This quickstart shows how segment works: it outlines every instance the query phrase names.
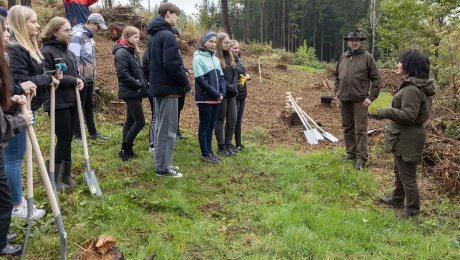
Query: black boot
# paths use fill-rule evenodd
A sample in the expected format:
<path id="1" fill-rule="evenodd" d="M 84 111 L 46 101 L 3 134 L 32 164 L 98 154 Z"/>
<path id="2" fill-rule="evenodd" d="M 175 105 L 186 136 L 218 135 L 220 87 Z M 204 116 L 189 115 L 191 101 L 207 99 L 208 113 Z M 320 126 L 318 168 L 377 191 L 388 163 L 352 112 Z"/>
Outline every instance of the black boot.
<path id="1" fill-rule="evenodd" d="M 62 161 L 61 166 L 61 170 L 60 172 L 62 180 L 63 183 L 71 187 L 73 187 L 77 188 L 78 186 L 78 184 L 72 179 L 71 174 L 71 167 L 72 163 L 70 162 L 68 162 Z"/>
<path id="2" fill-rule="evenodd" d="M 219 151 L 218 149 L 217 153 L 222 156 L 229 157 L 235 156 L 237 155 L 228 150 L 226 146 L 224 145 L 219 145 Z"/>
<path id="3" fill-rule="evenodd" d="M 55 164 L 54 175 L 54 180 L 51 180 L 51 177 L 50 180 L 50 181 L 54 181 L 56 189 L 56 191 L 61 191 L 69 188 L 69 186 L 61 182 L 61 164 Z M 46 167 L 49 174 L 49 160 L 46 161 Z"/>
<path id="4" fill-rule="evenodd" d="M 129 156 L 129 152 L 128 150 L 130 149 L 128 144 L 123 142 L 122 145 L 122 149 L 119 153 L 119 157 L 121 157 L 122 161 L 130 161 L 128 160 L 132 157 Z M 131 151 L 132 149 L 132 144 L 131 146 Z"/>
<path id="5" fill-rule="evenodd" d="M 235 154 L 236 154 L 240 151 L 232 144 L 226 146 L 229 151 Z"/>
<path id="6" fill-rule="evenodd" d="M 126 144 L 126 150 L 125 150 L 127 154 L 127 155 L 130 159 L 133 158 L 137 158 L 138 156 L 134 153 L 133 148 L 134 144 Z"/>

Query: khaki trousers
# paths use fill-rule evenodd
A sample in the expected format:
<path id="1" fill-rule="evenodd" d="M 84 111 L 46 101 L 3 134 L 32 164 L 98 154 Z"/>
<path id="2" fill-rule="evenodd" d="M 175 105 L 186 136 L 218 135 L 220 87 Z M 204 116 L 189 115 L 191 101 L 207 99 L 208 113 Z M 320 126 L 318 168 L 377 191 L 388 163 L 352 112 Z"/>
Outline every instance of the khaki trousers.
<path id="1" fill-rule="evenodd" d="M 348 101 L 341 101 L 341 110 L 342 124 L 344 136 L 344 140 L 347 154 L 355 155 L 359 159 L 366 161 L 368 160 L 367 141 L 368 110 L 368 108 L 362 108 L 362 101 L 358 102 Z"/>

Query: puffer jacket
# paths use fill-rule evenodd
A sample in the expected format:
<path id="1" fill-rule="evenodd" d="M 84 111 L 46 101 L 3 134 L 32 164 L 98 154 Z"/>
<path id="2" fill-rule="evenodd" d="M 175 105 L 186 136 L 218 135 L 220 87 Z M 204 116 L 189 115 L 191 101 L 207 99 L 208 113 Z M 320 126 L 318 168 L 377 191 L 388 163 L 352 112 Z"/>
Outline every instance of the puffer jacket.
<path id="1" fill-rule="evenodd" d="M 375 62 L 371 54 L 366 51 L 365 51 L 363 47 L 354 52 L 347 52 L 342 54 L 337 65 L 335 76 L 334 94 L 342 101 L 352 101 L 354 102 L 363 101 L 367 98 L 373 102 L 378 96 L 380 92 L 380 75 Z"/>
<path id="2" fill-rule="evenodd" d="M 118 91 L 118 97 L 121 99 L 128 99 L 143 98 L 147 97 L 147 84 L 142 67 L 139 56 L 135 48 L 123 45 L 124 44 L 115 44 L 113 51 L 114 56 L 114 61 L 117 73 L 119 90 Z"/>
<path id="3" fill-rule="evenodd" d="M 195 51 L 193 59 L 193 68 L 195 80 L 195 99 L 196 103 L 202 103 L 208 101 L 215 101 L 219 99 L 221 95 L 225 97 L 226 91 L 226 83 L 220 64 L 219 59 L 211 52 L 205 49 L 201 49 L 196 51 Z"/>
<path id="4" fill-rule="evenodd" d="M 404 162 L 418 162 L 421 160 L 426 139 L 426 134 L 424 124 L 429 118 L 429 114 L 433 101 L 433 97 L 436 92 L 435 82 L 431 79 L 425 79 L 410 77 L 405 80 L 395 94 L 392 103 L 392 107 L 380 108 L 378 112 L 379 117 L 391 120 L 386 128 L 384 141 L 385 145 L 385 150 L 403 158 Z"/>
<path id="5" fill-rule="evenodd" d="M 77 61 L 77 65 L 79 69 L 79 74 L 89 83 L 95 81 L 96 71 L 96 65 L 95 42 L 93 37 L 93 33 L 83 24 L 78 24 L 72 28 L 72 37 L 68 48 L 75 54 Z"/>
<path id="6" fill-rule="evenodd" d="M 170 95 L 184 95 L 191 89 L 188 77 L 185 71 L 182 58 L 179 53 L 179 46 L 172 31 L 172 27 L 163 17 L 159 16 L 150 21 L 147 27 L 147 31 L 150 36 L 149 37 L 147 51 L 148 49 L 148 61 L 150 62 L 149 71 L 149 95 L 153 97 L 164 97 Z"/>

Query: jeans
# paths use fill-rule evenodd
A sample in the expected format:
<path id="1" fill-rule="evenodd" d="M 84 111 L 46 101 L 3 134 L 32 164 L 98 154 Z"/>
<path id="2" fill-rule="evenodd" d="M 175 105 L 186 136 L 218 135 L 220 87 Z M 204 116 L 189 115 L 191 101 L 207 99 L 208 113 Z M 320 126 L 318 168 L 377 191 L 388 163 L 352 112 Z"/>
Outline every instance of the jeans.
<path id="1" fill-rule="evenodd" d="M 215 127 L 220 108 L 220 104 L 210 104 L 198 103 L 199 115 L 199 121 L 198 138 L 202 155 L 203 156 L 207 156 L 214 151 L 212 151 L 212 137 L 213 131 Z"/>
<path id="2" fill-rule="evenodd" d="M 155 148 L 154 159 L 155 171 L 161 173 L 168 172 L 170 169 L 176 139 L 178 124 L 178 111 L 178 98 L 170 97 L 172 98 L 164 97 L 155 97 L 155 113 L 156 117 L 155 132 Z"/>
<path id="3" fill-rule="evenodd" d="M 235 97 L 231 98 L 224 98 L 221 103 L 218 118 L 216 124 L 215 131 L 217 142 L 219 146 L 226 145 L 231 145 L 235 129 L 237 113 L 236 101 Z M 224 121 L 225 123 L 225 140 L 224 137 Z"/>
<path id="4" fill-rule="evenodd" d="M 139 133 L 145 125 L 145 121 L 141 98 L 137 99 L 125 99 L 127 106 L 127 111 L 126 120 L 123 129 L 123 142 L 127 144 L 133 144 L 135 139 Z"/>
<path id="5" fill-rule="evenodd" d="M 236 101 L 237 111 L 237 117 L 235 129 L 235 142 L 236 146 L 238 146 L 242 144 L 242 121 L 245 108 L 245 103 L 246 99 L 241 99 L 243 100 L 238 100 Z"/>
<path id="6" fill-rule="evenodd" d="M 59 164 L 63 161 L 67 162 L 71 162 L 72 149 L 71 148 L 73 134 L 75 130 L 78 119 L 78 108 L 76 106 L 62 109 L 57 109 L 55 112 L 56 119 L 55 120 L 55 132 L 57 139 L 55 150 L 55 163 Z"/>
<path id="7" fill-rule="evenodd" d="M 17 205 L 21 203 L 23 198 L 22 179 L 22 163 L 24 159 L 26 148 L 26 129 L 23 129 L 20 133 L 16 135 L 8 141 L 8 146 L 4 150 L 4 169 L 7 176 L 12 198 L 13 205 Z M 35 119 L 35 113 L 33 110 L 33 115 Z"/>
<path id="8" fill-rule="evenodd" d="M 13 206 L 11 194 L 7 176 L 5 175 L 4 166 L 4 159 L 3 154 L 4 150 L 0 149 L 0 249 L 3 249 L 7 244 L 7 236 L 10 224 Z"/>
<path id="9" fill-rule="evenodd" d="M 85 87 L 80 92 L 80 97 L 82 104 L 82 108 L 85 120 L 89 135 L 93 135 L 97 134 L 97 130 L 95 125 L 93 108 L 94 108 L 93 98 L 94 88 L 94 82 L 92 81 L 86 81 Z M 75 131 L 75 136 L 79 137 L 80 135 L 81 137 L 81 131 L 79 122 L 77 119 L 77 125 Z"/>

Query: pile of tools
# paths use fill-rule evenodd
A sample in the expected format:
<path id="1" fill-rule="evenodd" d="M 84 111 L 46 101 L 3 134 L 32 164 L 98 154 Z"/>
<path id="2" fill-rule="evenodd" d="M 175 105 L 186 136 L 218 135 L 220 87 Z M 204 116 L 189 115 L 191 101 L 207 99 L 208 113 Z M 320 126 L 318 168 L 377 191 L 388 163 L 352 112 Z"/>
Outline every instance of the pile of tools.
<path id="1" fill-rule="evenodd" d="M 313 145 L 317 145 L 320 140 L 327 140 L 334 143 L 340 140 L 334 136 L 320 127 L 296 102 L 302 98 L 298 98 L 294 99 L 291 94 L 291 92 L 286 92 L 286 108 L 296 113 L 302 122 L 305 128 L 304 134 L 309 144 Z"/>

